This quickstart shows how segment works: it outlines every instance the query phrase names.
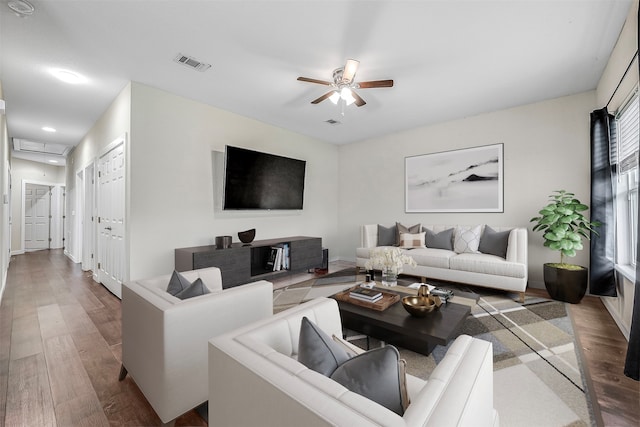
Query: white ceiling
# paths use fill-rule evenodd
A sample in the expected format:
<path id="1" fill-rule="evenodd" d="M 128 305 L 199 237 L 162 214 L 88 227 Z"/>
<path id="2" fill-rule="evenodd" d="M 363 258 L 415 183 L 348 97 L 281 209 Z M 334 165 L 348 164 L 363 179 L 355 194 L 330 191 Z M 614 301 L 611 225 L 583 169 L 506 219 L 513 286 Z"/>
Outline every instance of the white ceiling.
<path id="1" fill-rule="evenodd" d="M 30 0 L 37 10 L 31 17 L 19 18 L 0 0 L 0 78 L 3 84 L 9 136 L 30 141 L 76 145 L 129 81 L 136 81 L 338 145 L 425 125 L 595 89 L 633 0 L 387 1 L 252 1 Z M 362 107 L 348 106 L 343 117 L 340 108 L 327 100 L 315 106 L 309 102 L 326 92 L 328 87 L 296 81 L 298 75 L 331 81 L 332 70 L 343 65 L 348 57 L 360 60 L 356 81 L 394 79 L 394 88 L 363 89 L 358 92 L 368 103 Z M 68 85 L 53 78 L 48 70 L 55 67 L 73 70 L 87 77 L 86 84 Z M 181 52 L 213 66 L 206 72 L 194 71 L 172 61 Z M 42 126 L 56 127 L 57 133 L 43 132 Z M 327 119 L 339 120 L 341 125 L 328 125 Z"/>

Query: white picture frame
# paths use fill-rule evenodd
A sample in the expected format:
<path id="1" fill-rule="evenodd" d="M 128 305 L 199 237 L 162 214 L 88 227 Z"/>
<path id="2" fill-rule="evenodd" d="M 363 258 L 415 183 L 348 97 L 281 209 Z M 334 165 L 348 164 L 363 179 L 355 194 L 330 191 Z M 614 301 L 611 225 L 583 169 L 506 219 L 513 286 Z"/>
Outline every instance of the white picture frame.
<path id="1" fill-rule="evenodd" d="M 408 157 L 405 158 L 405 212 L 410 213 L 431 213 L 484 212 L 503 212 L 504 167 L 503 144 L 496 144 Z"/>

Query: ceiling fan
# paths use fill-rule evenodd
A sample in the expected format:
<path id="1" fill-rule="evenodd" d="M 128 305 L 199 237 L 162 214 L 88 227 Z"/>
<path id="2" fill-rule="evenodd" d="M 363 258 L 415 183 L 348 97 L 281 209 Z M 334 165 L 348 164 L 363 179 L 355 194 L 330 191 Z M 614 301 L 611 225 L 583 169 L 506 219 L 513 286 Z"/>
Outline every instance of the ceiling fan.
<path id="1" fill-rule="evenodd" d="M 307 82 L 330 86 L 334 88 L 310 103 L 317 104 L 328 98 L 336 105 L 340 99 L 345 101 L 346 105 L 350 105 L 354 102 L 359 108 L 367 103 L 356 93 L 354 89 L 363 89 L 374 88 L 393 87 L 393 80 L 381 80 L 362 82 L 357 83 L 354 79 L 360 62 L 352 59 L 348 59 L 344 67 L 333 70 L 333 82 L 304 77 L 298 77 L 297 80 Z"/>

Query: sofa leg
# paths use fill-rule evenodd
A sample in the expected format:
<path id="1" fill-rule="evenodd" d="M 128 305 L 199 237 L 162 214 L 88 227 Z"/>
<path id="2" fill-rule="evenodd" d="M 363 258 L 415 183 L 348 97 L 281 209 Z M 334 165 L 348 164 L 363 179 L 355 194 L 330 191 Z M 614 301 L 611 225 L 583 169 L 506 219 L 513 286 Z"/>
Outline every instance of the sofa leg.
<path id="1" fill-rule="evenodd" d="M 126 377 L 128 373 L 128 372 L 124 365 L 122 363 L 118 380 L 121 381 L 123 381 Z"/>
<path id="2" fill-rule="evenodd" d="M 420 280 L 421 278 L 421 283 L 426 283 L 426 277 L 421 277 Z"/>
<path id="3" fill-rule="evenodd" d="M 519 293 L 520 299 L 519 297 L 520 303 L 524 304 L 525 300 L 525 292 L 521 292 Z"/>
<path id="4" fill-rule="evenodd" d="M 174 427 L 175 425 L 176 420 L 175 419 L 166 423 L 162 423 L 162 427 Z"/>

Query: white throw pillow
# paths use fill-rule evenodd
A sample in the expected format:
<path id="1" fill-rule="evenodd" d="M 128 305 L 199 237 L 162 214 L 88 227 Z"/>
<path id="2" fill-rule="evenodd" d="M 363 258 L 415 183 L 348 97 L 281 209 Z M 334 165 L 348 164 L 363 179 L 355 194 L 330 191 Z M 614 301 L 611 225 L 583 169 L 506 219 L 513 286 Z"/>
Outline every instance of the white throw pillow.
<path id="1" fill-rule="evenodd" d="M 417 248 L 425 248 L 425 231 L 420 233 L 413 234 L 407 233 L 402 233 L 400 236 L 400 242 L 399 247 L 404 249 Z"/>
<path id="2" fill-rule="evenodd" d="M 454 251 L 457 253 L 478 253 L 479 244 L 482 232 L 482 224 L 474 227 L 457 226 L 455 231 L 454 240 Z"/>

